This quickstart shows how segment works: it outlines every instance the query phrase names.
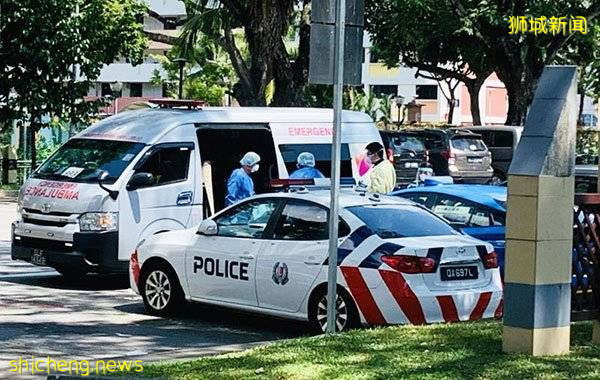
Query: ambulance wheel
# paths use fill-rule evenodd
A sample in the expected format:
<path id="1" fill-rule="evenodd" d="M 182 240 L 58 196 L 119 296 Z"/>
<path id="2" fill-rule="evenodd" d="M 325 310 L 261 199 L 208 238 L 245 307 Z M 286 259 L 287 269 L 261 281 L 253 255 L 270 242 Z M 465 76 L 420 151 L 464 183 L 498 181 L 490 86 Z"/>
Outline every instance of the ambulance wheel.
<path id="1" fill-rule="evenodd" d="M 177 277 L 173 269 L 166 263 L 159 262 L 150 264 L 150 268 L 143 268 L 139 285 L 139 289 L 142 296 L 145 308 L 147 312 L 153 315 L 162 316 L 173 315 L 178 311 L 184 302 L 184 295 Z"/>
<path id="2" fill-rule="evenodd" d="M 336 332 L 344 332 L 351 328 L 358 326 L 360 321 L 357 309 L 352 299 L 346 290 L 338 286 L 336 294 L 337 315 L 336 318 Z M 309 308 L 309 322 L 313 330 L 318 333 L 325 333 L 327 326 L 327 290 L 325 286 L 317 290 L 310 299 Z"/>

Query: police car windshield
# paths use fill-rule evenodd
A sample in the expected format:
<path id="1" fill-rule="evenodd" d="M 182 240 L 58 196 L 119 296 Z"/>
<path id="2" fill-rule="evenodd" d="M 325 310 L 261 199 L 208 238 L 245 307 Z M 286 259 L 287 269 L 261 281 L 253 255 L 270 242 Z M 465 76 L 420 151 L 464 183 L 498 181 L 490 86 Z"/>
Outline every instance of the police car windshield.
<path id="1" fill-rule="evenodd" d="M 349 207 L 347 209 L 360 219 L 379 236 L 384 239 L 393 238 L 434 236 L 453 235 L 459 234 L 452 227 L 439 218 L 427 211 L 418 207 L 409 205 L 366 205 Z"/>
<path id="2" fill-rule="evenodd" d="M 32 176 L 36 178 L 74 182 L 96 182 L 99 174 L 106 170 L 109 174 L 105 181 L 107 183 L 112 183 L 118 178 L 131 161 L 143 148 L 144 144 L 131 142 L 85 139 L 72 139 L 65 144 L 46 161 Z"/>

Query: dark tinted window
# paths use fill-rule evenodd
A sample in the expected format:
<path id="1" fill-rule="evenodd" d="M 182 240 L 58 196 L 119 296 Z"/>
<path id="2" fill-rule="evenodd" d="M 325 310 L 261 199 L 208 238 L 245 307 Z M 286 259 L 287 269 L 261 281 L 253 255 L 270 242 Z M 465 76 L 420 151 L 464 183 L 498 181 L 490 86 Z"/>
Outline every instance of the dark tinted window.
<path id="1" fill-rule="evenodd" d="M 297 158 L 300 153 L 305 152 L 309 152 L 313 154 L 315 158 L 315 166 L 325 177 L 330 178 L 331 176 L 331 144 L 287 144 L 279 146 L 280 151 L 287 169 L 290 174 L 297 169 Z M 342 177 L 352 177 L 352 167 L 348 144 L 341 144 L 341 165 L 340 172 Z"/>
<path id="2" fill-rule="evenodd" d="M 428 236 L 454 235 L 458 233 L 449 225 L 429 212 L 416 206 L 404 205 L 381 205 L 373 206 L 370 205 L 366 206 L 357 206 L 346 208 L 363 221 L 368 227 L 372 229 L 382 238 L 420 237 Z"/>
<path id="3" fill-rule="evenodd" d="M 254 238 L 262 238 L 269 221 L 279 202 L 275 200 L 270 199 L 268 200 L 256 200 L 243 203 L 238 206 L 231 209 L 214 219 L 218 227 L 218 236 L 231 237 Z"/>
<path id="4" fill-rule="evenodd" d="M 451 139 L 451 144 L 452 148 L 459 150 L 466 151 L 482 151 L 486 149 L 485 145 L 481 139 L 472 137 L 464 136 L 458 136 Z"/>
<path id="5" fill-rule="evenodd" d="M 292 240 L 324 240 L 328 239 L 328 210 L 321 206 L 300 200 L 289 200 L 286 204 L 278 221 L 274 230 L 273 239 Z M 342 237 L 350 233 L 348 225 L 340 219 L 338 230 L 338 236 Z"/>
<path id="6" fill-rule="evenodd" d="M 371 88 L 372 93 L 378 96 L 393 95 L 393 96 L 397 95 L 398 91 L 398 86 L 396 85 L 372 85 Z"/>
<path id="7" fill-rule="evenodd" d="M 410 150 L 416 152 L 421 152 L 425 151 L 425 147 L 423 143 L 417 138 L 412 136 L 398 136 L 391 139 L 393 143 L 395 151 Z"/>
<path id="8" fill-rule="evenodd" d="M 186 147 L 174 147 L 172 148 L 162 148 L 152 153 L 150 157 L 143 163 L 141 167 L 136 170 L 138 172 L 146 172 L 152 174 L 155 179 L 155 185 L 159 185 L 187 179 L 190 155 L 190 149 Z"/>
<path id="9" fill-rule="evenodd" d="M 418 99 L 423 100 L 433 100 L 437 99 L 437 85 L 417 85 L 416 88 L 416 92 Z"/>
<path id="10" fill-rule="evenodd" d="M 110 84 L 108 83 L 101 83 L 101 96 L 112 96 L 113 94 L 112 89 L 111 91 Z"/>
<path id="11" fill-rule="evenodd" d="M 400 196 L 404 198 L 409 199 L 420 204 L 424 205 L 428 202 L 427 201 L 431 196 L 432 195 L 421 193 L 409 193 L 405 194 L 401 194 Z"/>
<path id="12" fill-rule="evenodd" d="M 419 138 L 424 144 L 427 149 L 446 149 L 444 139 L 442 135 L 437 133 L 429 133 L 421 136 L 419 136 Z"/>
<path id="13" fill-rule="evenodd" d="M 45 162 L 41 166 L 38 171 L 33 174 L 34 178 L 65 180 L 72 182 L 96 182 L 99 174 L 103 171 L 107 171 L 109 175 L 105 182 L 110 183 L 114 182 L 144 146 L 144 144 L 118 141 L 83 139 L 71 139 L 66 143 Z"/>
<path id="14" fill-rule="evenodd" d="M 495 147 L 507 147 L 512 148 L 513 144 L 513 133 L 509 131 L 495 131 L 491 132 L 493 139 L 492 146 Z"/>
<path id="15" fill-rule="evenodd" d="M 142 83 L 130 83 L 129 85 L 130 89 L 130 93 L 129 96 L 132 97 L 142 97 Z"/>

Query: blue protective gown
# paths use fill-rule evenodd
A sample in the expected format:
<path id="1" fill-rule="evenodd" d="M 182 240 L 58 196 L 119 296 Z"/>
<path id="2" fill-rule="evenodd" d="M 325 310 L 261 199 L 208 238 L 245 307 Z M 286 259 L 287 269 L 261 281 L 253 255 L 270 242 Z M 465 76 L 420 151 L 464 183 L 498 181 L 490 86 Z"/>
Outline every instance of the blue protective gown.
<path id="1" fill-rule="evenodd" d="M 324 178 L 324 175 L 317 169 L 313 167 L 305 166 L 294 171 L 289 177 L 291 179 L 307 179 L 320 178 Z"/>
<path id="2" fill-rule="evenodd" d="M 228 180 L 227 184 L 227 188 L 228 192 L 225 198 L 225 206 L 228 206 L 238 202 L 255 194 L 254 188 L 254 184 L 252 178 L 245 172 L 243 168 L 238 168 L 233 171 Z"/>

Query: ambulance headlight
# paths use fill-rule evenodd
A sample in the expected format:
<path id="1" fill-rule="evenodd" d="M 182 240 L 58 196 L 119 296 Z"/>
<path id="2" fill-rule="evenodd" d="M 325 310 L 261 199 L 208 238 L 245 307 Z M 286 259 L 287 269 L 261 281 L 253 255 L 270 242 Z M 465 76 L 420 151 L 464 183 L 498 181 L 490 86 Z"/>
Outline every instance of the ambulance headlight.
<path id="1" fill-rule="evenodd" d="M 114 212 L 93 212 L 82 214 L 79 218 L 80 231 L 116 231 L 118 228 L 118 213 Z"/>

